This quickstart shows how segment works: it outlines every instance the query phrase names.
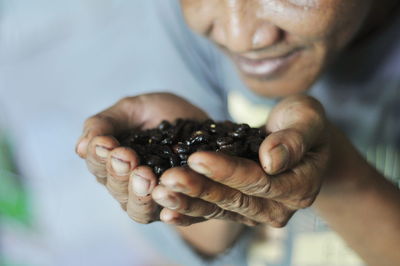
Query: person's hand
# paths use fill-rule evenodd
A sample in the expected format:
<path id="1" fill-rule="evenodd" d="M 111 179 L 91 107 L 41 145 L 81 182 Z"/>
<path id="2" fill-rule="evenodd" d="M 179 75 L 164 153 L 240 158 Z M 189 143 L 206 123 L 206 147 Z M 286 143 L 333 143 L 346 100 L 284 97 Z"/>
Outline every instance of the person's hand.
<path id="1" fill-rule="evenodd" d="M 108 109 L 86 120 L 82 134 L 76 146 L 76 152 L 86 161 L 88 168 L 96 177 L 99 182 L 105 185 L 113 197 L 118 201 L 132 219 L 141 223 L 147 223 L 159 219 L 160 208 L 152 199 L 150 194 L 158 182 L 151 168 L 144 166 L 138 166 L 139 159 L 135 151 L 127 147 L 121 147 L 115 136 L 127 130 L 134 128 L 139 128 L 143 129 L 155 127 L 163 120 L 173 121 L 177 118 L 185 118 L 204 119 L 208 116 L 203 111 L 181 98 L 171 94 L 163 93 L 155 93 L 132 97 L 124 98 Z M 176 214 L 177 218 L 181 216 Z"/>
<path id="2" fill-rule="evenodd" d="M 266 130 L 270 133 L 260 146 L 259 153 L 260 164 L 243 158 L 233 157 L 213 152 L 198 152 L 191 155 L 188 160 L 189 168 L 173 168 L 168 170 L 161 176 L 160 183 L 152 192 L 153 199 L 162 206 L 166 207 L 161 216 L 161 220 L 178 225 L 188 225 L 194 221 L 186 217 L 197 217 L 204 220 L 215 218 L 232 220 L 250 225 L 261 223 L 276 227 L 284 226 L 296 210 L 308 207 L 313 203 L 320 189 L 330 158 L 330 130 L 321 104 L 313 98 L 305 96 L 295 96 L 283 100 L 272 110 L 266 125 Z M 187 216 L 177 216 L 178 212 Z"/>

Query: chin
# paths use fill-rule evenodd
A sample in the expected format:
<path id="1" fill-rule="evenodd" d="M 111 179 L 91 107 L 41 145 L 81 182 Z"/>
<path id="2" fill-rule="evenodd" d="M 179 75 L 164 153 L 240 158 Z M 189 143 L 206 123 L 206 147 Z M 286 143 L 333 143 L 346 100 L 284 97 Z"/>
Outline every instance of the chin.
<path id="1" fill-rule="evenodd" d="M 310 75 L 299 77 L 295 79 L 291 78 L 284 79 L 266 80 L 261 79 L 247 76 L 241 72 L 241 77 L 244 82 L 249 89 L 255 93 L 263 97 L 270 98 L 280 98 L 288 96 L 307 92 L 312 86 L 315 82 L 319 74 Z"/>

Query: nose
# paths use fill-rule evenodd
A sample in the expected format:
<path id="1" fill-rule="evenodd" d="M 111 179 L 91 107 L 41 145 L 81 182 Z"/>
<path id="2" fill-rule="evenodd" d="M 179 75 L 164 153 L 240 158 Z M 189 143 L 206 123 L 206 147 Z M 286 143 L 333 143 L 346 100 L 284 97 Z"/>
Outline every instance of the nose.
<path id="1" fill-rule="evenodd" d="M 246 1 L 238 1 L 233 0 L 225 2 L 224 15 L 215 20 L 213 23 L 211 34 L 211 38 L 220 45 L 235 53 L 241 53 L 268 47 L 277 43 L 282 37 L 282 30 L 263 18 L 262 19 L 257 17 L 257 7 L 246 5 Z"/>

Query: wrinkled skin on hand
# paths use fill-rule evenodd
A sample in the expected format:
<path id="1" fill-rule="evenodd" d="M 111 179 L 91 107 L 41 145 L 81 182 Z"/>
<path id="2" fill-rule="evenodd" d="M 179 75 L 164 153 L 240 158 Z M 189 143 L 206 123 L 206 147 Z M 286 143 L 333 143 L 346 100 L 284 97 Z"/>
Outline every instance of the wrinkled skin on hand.
<path id="1" fill-rule="evenodd" d="M 211 219 L 220 219 L 238 222 L 251 226 L 261 223 L 276 227 L 284 226 L 296 210 L 310 206 L 315 199 L 320 189 L 330 156 L 329 135 L 328 127 L 322 106 L 313 98 L 305 96 L 294 96 L 281 101 L 273 110 L 265 126 L 270 134 L 260 146 L 259 154 L 260 164 L 244 158 L 234 157 L 214 152 L 199 152 L 192 154 L 189 158 L 187 167 L 177 167 L 169 169 L 161 176 L 159 185 L 153 171 L 148 166 L 138 166 L 139 159 L 132 149 L 125 147 L 120 147 L 118 142 L 113 136 L 124 130 L 134 127 L 148 128 L 156 126 L 161 120 L 173 120 L 179 117 L 203 119 L 207 117 L 205 113 L 179 97 L 169 94 L 151 94 L 124 99 L 108 109 L 88 119 L 85 124 L 84 132 L 77 145 L 77 153 L 86 160 L 89 169 L 97 178 L 121 204 L 131 218 L 141 224 L 159 220 L 176 225 L 188 225 Z"/>
<path id="2" fill-rule="evenodd" d="M 91 117 L 85 121 L 83 132 L 76 146 L 76 153 L 84 159 L 90 172 L 96 177 L 98 181 L 106 187 L 111 195 L 120 203 L 122 207 L 133 220 L 142 223 L 148 223 L 159 219 L 160 208 L 153 200 L 150 194 L 159 181 L 148 166 L 139 166 L 139 159 L 135 151 L 127 147 L 121 147 L 115 136 L 127 130 L 133 128 L 145 129 L 154 127 L 163 120 L 172 121 L 179 117 L 186 118 L 202 119 L 207 118 L 207 114 L 178 96 L 166 93 L 154 93 L 124 98 L 111 107 Z"/>
<path id="3" fill-rule="evenodd" d="M 274 108 L 266 125 L 267 131 L 271 133 L 261 145 L 259 152 L 260 164 L 243 158 L 233 157 L 213 152 L 198 152 L 190 156 L 188 162 L 190 168 L 175 168 L 168 170 L 162 175 L 159 186 L 155 187 L 152 194 L 155 201 L 166 208 L 162 213 L 161 219 L 167 222 L 185 225 L 192 223 L 189 219 L 183 220 L 168 211 L 172 210 L 187 216 L 209 219 L 214 218 L 232 220 L 249 225 L 261 223 L 276 227 L 281 227 L 285 225 L 296 210 L 308 207 L 313 203 L 320 189 L 327 166 L 330 153 L 328 128 L 322 107 L 315 99 L 305 96 L 295 96 L 284 100 Z"/>

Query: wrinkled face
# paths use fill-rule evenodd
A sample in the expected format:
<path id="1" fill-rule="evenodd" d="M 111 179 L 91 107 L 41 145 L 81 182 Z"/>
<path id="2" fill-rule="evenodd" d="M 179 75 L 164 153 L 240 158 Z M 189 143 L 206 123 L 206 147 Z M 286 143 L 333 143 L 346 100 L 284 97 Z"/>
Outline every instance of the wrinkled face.
<path id="1" fill-rule="evenodd" d="M 206 36 L 222 48 L 234 62 L 241 76 L 249 88 L 261 95 L 271 97 L 278 97 L 306 91 L 318 77 L 326 65 L 334 59 L 343 48 L 351 41 L 362 26 L 370 11 L 373 0 L 181 0 L 182 9 L 187 22 L 192 29 Z"/>

